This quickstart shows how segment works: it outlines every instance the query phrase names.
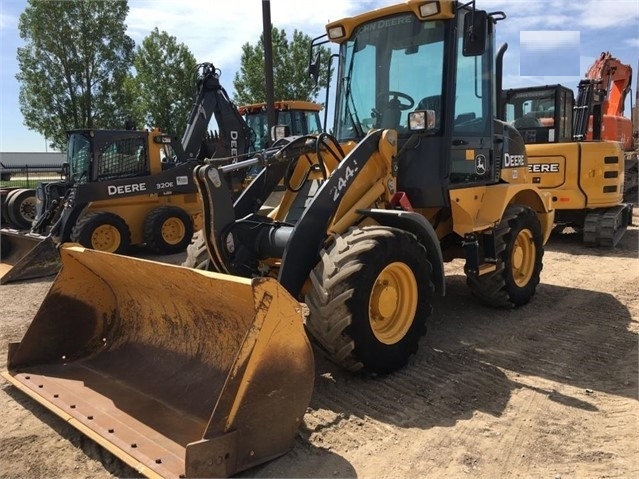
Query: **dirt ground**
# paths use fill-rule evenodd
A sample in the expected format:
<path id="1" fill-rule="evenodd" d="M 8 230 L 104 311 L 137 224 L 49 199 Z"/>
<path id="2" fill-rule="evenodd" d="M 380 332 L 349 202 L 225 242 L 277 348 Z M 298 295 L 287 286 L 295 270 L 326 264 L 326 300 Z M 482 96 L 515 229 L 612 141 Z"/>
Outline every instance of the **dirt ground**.
<path id="1" fill-rule="evenodd" d="M 315 393 L 291 453 L 240 475 L 244 477 L 355 477 L 366 478 L 467 477 L 490 478 L 639 478 L 638 334 L 639 330 L 639 228 L 631 227 L 615 250 L 584 248 L 575 235 L 554 236 L 546 247 L 541 283 L 531 304 L 514 311 L 493 310 L 476 304 L 466 287 L 461 261 L 447 265 L 447 296 L 437 302 L 429 330 L 407 368 L 387 377 L 374 379 L 345 373 L 316 355 Z M 0 477 L 139 477 L 137 473 L 50 412 L 1 379 L 0 384 Z M 7 342 L 20 340 L 52 281 L 37 281 L 0 287 L 0 368 L 6 368 Z M 635 209 L 634 223 L 639 225 L 639 211 Z"/>

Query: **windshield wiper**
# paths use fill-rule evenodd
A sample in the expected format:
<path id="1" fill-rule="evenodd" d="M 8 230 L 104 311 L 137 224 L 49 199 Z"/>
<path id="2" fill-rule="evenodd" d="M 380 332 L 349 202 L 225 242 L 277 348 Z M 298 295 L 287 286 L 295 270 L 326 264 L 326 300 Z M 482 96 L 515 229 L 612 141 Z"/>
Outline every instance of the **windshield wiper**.
<path id="1" fill-rule="evenodd" d="M 346 83 L 345 91 L 346 99 L 345 112 L 348 116 L 355 130 L 357 135 L 360 139 L 364 137 L 364 133 L 357 112 L 354 100 L 351 94 L 351 88 L 352 72 L 354 65 L 355 52 L 357 51 L 357 45 L 358 37 L 353 41 L 352 52 L 347 73 L 347 75 L 341 80 Z"/>
<path id="2" fill-rule="evenodd" d="M 343 79 L 347 82 L 346 95 L 347 95 L 346 112 L 354 129 L 355 129 L 358 138 L 364 138 L 364 133 L 357 112 L 354 101 L 350 93 L 350 76 Z M 348 104 L 352 105 L 352 111 Z"/>

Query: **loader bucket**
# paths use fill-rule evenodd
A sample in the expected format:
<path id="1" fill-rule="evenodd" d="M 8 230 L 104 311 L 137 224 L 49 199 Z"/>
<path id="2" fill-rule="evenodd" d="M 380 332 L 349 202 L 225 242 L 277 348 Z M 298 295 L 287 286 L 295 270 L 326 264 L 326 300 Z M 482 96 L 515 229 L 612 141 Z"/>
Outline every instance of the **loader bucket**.
<path id="1" fill-rule="evenodd" d="M 60 247 L 62 268 L 21 342 L 9 344 L 8 371 L 1 373 L 6 379 L 147 477 L 225 477 L 281 455 L 290 450 L 313 391 L 314 373 L 312 350 L 303 328 L 301 306 L 272 278 L 247 279 L 96 251 L 71 244 Z"/>
<path id="2" fill-rule="evenodd" d="M 5 284 L 11 282 L 43 277 L 56 274 L 61 265 L 56 245 L 51 237 L 25 233 L 9 230 L 0 231 L 1 238 L 0 251 L 1 258 L 0 269 L 0 284 Z"/>

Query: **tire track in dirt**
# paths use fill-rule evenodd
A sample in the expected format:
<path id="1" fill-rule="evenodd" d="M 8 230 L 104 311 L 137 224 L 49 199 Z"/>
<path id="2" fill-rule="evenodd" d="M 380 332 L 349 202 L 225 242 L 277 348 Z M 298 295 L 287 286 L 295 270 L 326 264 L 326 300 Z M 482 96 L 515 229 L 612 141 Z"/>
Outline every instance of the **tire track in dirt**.
<path id="1" fill-rule="evenodd" d="M 469 293 L 459 262 L 447 265 L 448 296 L 437 302 L 427 335 L 407 367 L 384 378 L 369 378 L 342 372 L 316 355 L 316 388 L 293 451 L 277 460 L 243 473 L 239 477 L 458 477 L 466 475 L 477 477 L 639 477 L 637 435 L 637 338 L 639 313 L 637 255 L 637 228 L 633 228 L 616 250 L 601 251 L 576 246 L 563 240 L 548 247 L 539 291 L 528 306 L 508 312 L 479 306 Z M 51 414 L 29 399 L 18 402 L 19 393 L 4 385 L 0 402 L 13 404 L 0 434 L 9 440 L 0 455 L 17 459 L 23 457 L 23 463 L 5 464 L 16 477 L 75 475 L 89 477 L 135 474 L 90 440 L 49 418 Z M 11 318 L 0 330 L 0 339 L 19 340 L 34 314 L 40 293 L 23 284 L 3 291 Z M 48 451 L 52 441 L 63 439 L 54 456 Z M 14 304 L 13 299 L 32 295 L 28 304 Z M 0 345 L 1 362 L 5 360 L 6 344 Z"/>
<path id="2" fill-rule="evenodd" d="M 548 474 L 544 461 L 556 464 L 560 471 L 577 471 L 572 458 L 562 470 L 563 459 L 556 452 L 564 449 L 566 430 L 578 436 L 590 434 L 583 426 L 598 410 L 587 390 L 613 397 L 621 395 L 619 417 L 627 419 L 636 409 L 626 398 L 637 398 L 636 379 L 628 379 L 626 372 L 638 369 L 626 359 L 637 357 L 636 323 L 628 307 L 636 312 L 636 271 L 627 272 L 620 282 L 615 266 L 610 266 L 598 291 L 590 291 L 582 278 L 594 279 L 601 270 L 603 254 L 599 251 L 594 257 L 577 256 L 587 267 L 565 280 L 565 270 L 575 262 L 576 255 L 560 252 L 548 254 L 545 275 L 552 280 L 541 283 L 538 295 L 528 306 L 514 311 L 501 311 L 477 306 L 467 290 L 464 276 L 454 274 L 458 265 L 452 265 L 448 282 L 449 296 L 436 305 L 436 313 L 429 326 L 430 330 L 408 367 L 388 377 L 371 380 L 342 375 L 339 371 L 333 373 L 333 383 L 317 387 L 308 416 L 321 425 L 320 417 L 326 410 L 343 411 L 342 419 L 323 430 L 322 445 L 345 454 L 354 447 L 374 451 L 361 437 L 374 435 L 372 423 L 393 425 L 394 439 L 404 443 L 416 428 L 427 434 L 429 452 L 420 460 L 391 441 L 389 450 L 408 463 L 422 463 L 410 474 L 478 471 L 499 476 Z M 512 425 L 494 437 L 494 447 L 498 452 L 478 451 L 471 438 L 497 434 L 499 419 L 508 417 Z M 615 452 L 595 451 L 593 455 L 606 463 L 616 459 Z M 612 255 L 614 260 L 623 260 L 635 247 L 631 246 Z M 577 420 L 561 421 L 567 407 L 576 412 Z M 365 420 L 357 429 L 349 426 L 354 417 Z M 319 445 L 312 431 L 307 436 L 310 443 Z M 542 418 L 542 424 L 533 426 L 536 416 Z M 518 405 L 515 410 L 508 405 L 516 399 Z M 555 284 L 551 281 L 559 275 L 563 278 Z M 607 292 L 620 292 L 624 292 L 617 297 Z M 489 465 L 494 462 L 501 465 L 495 469 Z M 484 417 L 474 425 L 474 417 Z M 617 276 L 615 283 L 606 280 Z"/>

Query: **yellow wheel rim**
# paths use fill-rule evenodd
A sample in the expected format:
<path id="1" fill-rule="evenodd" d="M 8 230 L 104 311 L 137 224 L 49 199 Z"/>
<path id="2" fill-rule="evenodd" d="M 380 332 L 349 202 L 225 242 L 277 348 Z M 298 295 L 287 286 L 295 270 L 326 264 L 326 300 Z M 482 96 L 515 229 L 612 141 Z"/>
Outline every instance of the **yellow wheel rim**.
<path id="1" fill-rule="evenodd" d="M 186 233 L 186 229 L 185 226 L 181 220 L 177 218 L 169 218 L 162 224 L 161 233 L 163 239 L 167 244 L 174 245 L 179 243 L 184 237 Z"/>
<path id="2" fill-rule="evenodd" d="M 93 232 L 91 236 L 91 245 L 93 249 L 108 252 L 115 252 L 121 244 L 121 236 L 119 231 L 115 226 L 108 224 L 104 224 L 97 227 Z"/>
<path id="3" fill-rule="evenodd" d="M 405 336 L 411 325 L 417 309 L 418 299 L 418 289 L 416 279 L 411 269 L 405 263 L 395 262 L 386 266 L 380 273 L 375 281 L 369 300 L 369 319 L 373 333 L 380 342 L 390 345 L 397 343 Z"/>
<path id="4" fill-rule="evenodd" d="M 529 282 L 533 274 L 536 258 L 536 250 L 531 230 L 523 229 L 516 237 L 514 243 L 511 258 L 511 266 L 513 279 L 516 285 L 520 287 L 526 286 Z"/>

